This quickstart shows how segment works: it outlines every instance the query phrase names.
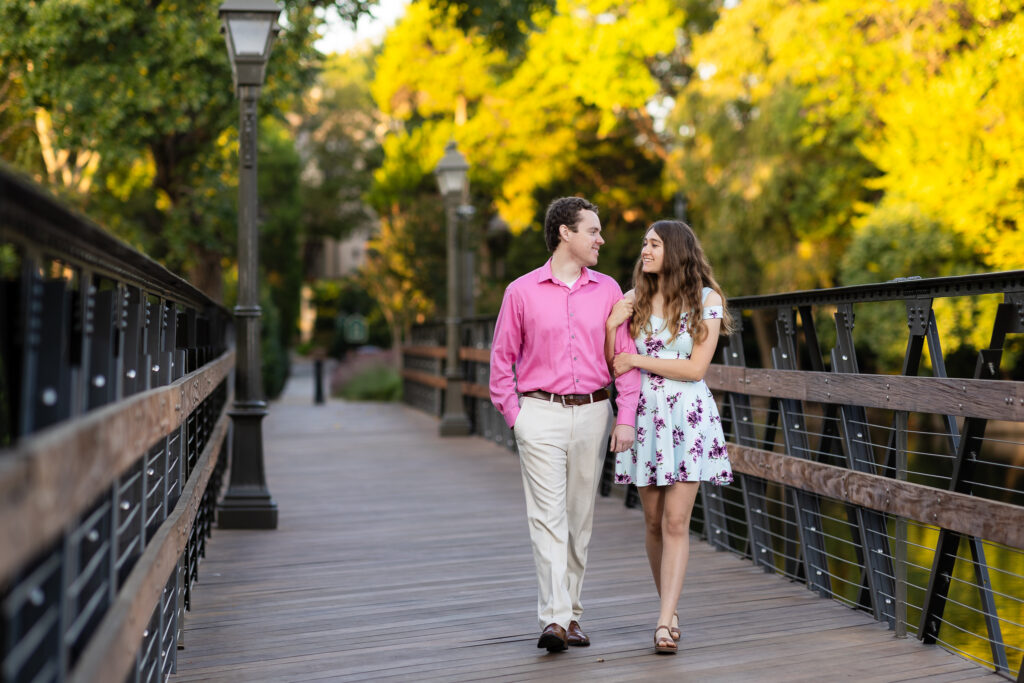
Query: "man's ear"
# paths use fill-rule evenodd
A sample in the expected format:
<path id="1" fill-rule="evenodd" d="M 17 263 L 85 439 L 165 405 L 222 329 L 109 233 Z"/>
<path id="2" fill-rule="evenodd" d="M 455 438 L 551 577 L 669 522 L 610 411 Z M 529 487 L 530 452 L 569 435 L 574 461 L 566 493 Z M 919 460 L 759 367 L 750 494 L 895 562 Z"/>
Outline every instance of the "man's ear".
<path id="1" fill-rule="evenodd" d="M 561 224 L 559 228 L 559 233 L 562 240 L 568 241 L 568 237 L 569 229 L 565 224 Z"/>

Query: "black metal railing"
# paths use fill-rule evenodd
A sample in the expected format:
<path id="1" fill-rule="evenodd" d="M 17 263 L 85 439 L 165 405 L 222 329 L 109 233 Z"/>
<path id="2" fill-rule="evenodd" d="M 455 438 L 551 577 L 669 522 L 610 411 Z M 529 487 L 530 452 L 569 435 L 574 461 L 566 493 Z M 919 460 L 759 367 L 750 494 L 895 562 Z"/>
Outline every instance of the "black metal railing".
<path id="1" fill-rule="evenodd" d="M 1024 634 L 1024 382 L 1009 379 L 1001 364 L 1009 356 L 1020 368 L 1024 345 L 1024 271 L 959 277 L 903 280 L 871 285 L 733 299 L 728 303 L 740 329 L 719 343 L 719 358 L 705 377 L 721 409 L 737 482 L 727 488 L 702 485 L 692 529 L 717 548 L 742 555 L 768 571 L 805 583 L 810 590 L 869 613 L 901 635 L 917 635 L 1021 682 Z M 487 399 L 487 350 L 495 321 L 478 317 L 461 324 L 465 401 L 476 433 L 514 449 L 514 438 Z M 406 402 L 437 415 L 444 389 L 442 370 L 443 326 L 419 327 L 405 357 Z M 959 349 L 952 357 L 944 356 L 942 341 L 956 338 Z M 610 456 L 602 483 L 603 495 L 612 488 Z M 983 335 L 980 351 L 960 342 Z M 859 343 L 854 336 L 855 313 L 870 323 L 857 328 Z M 624 491 L 627 506 L 638 502 L 633 490 Z M 900 367 L 887 367 L 886 358 L 902 356 Z M 958 377 L 947 376 L 950 363 L 956 363 Z"/>
<path id="2" fill-rule="evenodd" d="M 182 631 L 182 619 L 210 529 L 214 505 L 226 464 L 227 407 L 230 401 L 229 375 L 234 365 L 230 313 L 155 262 L 138 253 L 17 174 L 0 167 L 0 545 L 0 681 L 162 681 L 173 671 Z"/>

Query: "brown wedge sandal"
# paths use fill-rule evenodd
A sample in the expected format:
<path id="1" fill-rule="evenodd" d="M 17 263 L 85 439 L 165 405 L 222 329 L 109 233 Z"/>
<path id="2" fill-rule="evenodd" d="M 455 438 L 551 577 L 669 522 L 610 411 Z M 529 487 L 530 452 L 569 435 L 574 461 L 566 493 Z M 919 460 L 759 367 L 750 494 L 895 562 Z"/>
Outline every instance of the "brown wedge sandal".
<path id="1" fill-rule="evenodd" d="M 669 630 L 673 640 L 677 642 L 681 639 L 681 632 L 679 626 L 679 620 L 678 613 L 674 613 L 672 619 L 669 626 Z"/>
<path id="2" fill-rule="evenodd" d="M 656 627 L 654 635 L 654 644 L 655 652 L 659 654 L 676 654 L 677 650 L 677 646 L 671 635 L 671 631 L 669 627 L 664 625 L 660 625 Z M 670 635 L 666 637 L 658 637 L 658 633 L 663 630 Z"/>

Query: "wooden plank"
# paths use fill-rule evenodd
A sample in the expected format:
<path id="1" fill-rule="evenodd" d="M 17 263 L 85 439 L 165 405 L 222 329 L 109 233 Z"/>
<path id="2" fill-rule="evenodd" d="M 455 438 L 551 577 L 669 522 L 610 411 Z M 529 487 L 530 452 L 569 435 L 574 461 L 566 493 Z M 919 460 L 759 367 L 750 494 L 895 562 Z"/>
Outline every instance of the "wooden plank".
<path id="1" fill-rule="evenodd" d="M 234 366 L 235 351 L 229 350 L 213 362 L 169 385 L 151 390 L 88 413 L 77 419 L 59 424 L 21 440 L 14 448 L 0 452 L 0 548 L 0 584 L 9 579 L 12 573 L 52 542 L 75 517 L 95 502 L 100 495 L 151 446 L 181 424 L 187 417 L 226 377 Z"/>
<path id="2" fill-rule="evenodd" d="M 593 638 L 592 646 L 552 655 L 536 648 L 536 584 L 517 457 L 500 446 L 479 438 L 438 438 L 436 418 L 400 406 L 333 401 L 310 410 L 311 381 L 297 373 L 264 422 L 267 477 L 280 511 L 279 528 L 273 532 L 217 530 L 207 548 L 173 681 L 228 681 L 689 680 L 789 681 L 789 667 L 805 671 L 866 670 L 879 652 L 893 671 L 912 671 L 915 666 L 941 672 L 964 662 L 944 651 L 895 638 L 868 615 L 813 595 L 801 584 L 767 575 L 747 561 L 693 540 L 681 605 L 683 644 L 679 657 L 655 657 L 650 643 L 659 605 L 644 552 L 642 511 L 624 508 L 620 497 L 598 498 L 585 588 L 583 624 Z M 974 666 L 979 680 L 986 670 Z"/>
<path id="3" fill-rule="evenodd" d="M 411 345 L 402 346 L 402 351 L 403 355 L 440 359 L 446 358 L 446 351 L 445 347 L 441 346 Z"/>
<path id="4" fill-rule="evenodd" d="M 827 497 L 955 531 L 1017 548 L 1024 548 L 1024 506 L 1018 506 L 885 477 L 851 470 L 756 448 L 740 446 L 729 443 L 730 462 L 735 471 L 816 493 Z"/>
<path id="5" fill-rule="evenodd" d="M 1024 382 L 1015 381 L 855 374 L 734 367 L 711 364 L 704 379 L 711 389 L 766 397 L 787 398 L 837 404 L 1011 421 L 1024 421 Z M 440 346 L 403 346 L 403 353 L 434 358 L 445 358 L 445 348 Z M 490 350 L 466 347 L 459 350 L 460 359 L 484 363 L 489 362 Z"/>
<path id="6" fill-rule="evenodd" d="M 794 399 L 837 404 L 1011 421 L 1024 421 L 1024 382 L 1015 381 L 834 373 L 735 367 L 711 365 L 705 378 L 709 388 L 757 396 Z"/>
<path id="7" fill-rule="evenodd" d="M 472 383 L 463 383 L 462 388 L 464 394 L 471 396 L 475 398 L 489 401 L 490 399 L 489 387 L 480 384 Z"/>
<path id="8" fill-rule="evenodd" d="M 459 351 L 459 356 L 461 360 L 465 360 L 482 363 L 490 363 L 490 348 L 461 347 Z"/>
<path id="9" fill-rule="evenodd" d="M 104 617 L 68 679 L 73 683 L 88 683 L 92 681 L 124 681 L 133 666 L 143 633 L 161 597 L 168 580 L 184 550 L 193 527 L 199 506 L 217 461 L 230 421 L 228 414 L 232 401 L 229 397 L 203 452 L 174 509 L 159 528 L 125 581 L 115 601 Z"/>
<path id="10" fill-rule="evenodd" d="M 407 380 L 433 387 L 443 389 L 447 387 L 447 381 L 445 377 L 421 371 L 404 368 L 402 370 L 402 377 Z"/>
<path id="11" fill-rule="evenodd" d="M 446 348 L 442 346 L 411 345 L 401 347 L 404 355 L 442 359 L 446 358 Z M 490 359 L 490 348 L 460 347 L 459 352 L 459 358 L 462 360 L 467 360 L 475 362 L 489 363 Z"/>

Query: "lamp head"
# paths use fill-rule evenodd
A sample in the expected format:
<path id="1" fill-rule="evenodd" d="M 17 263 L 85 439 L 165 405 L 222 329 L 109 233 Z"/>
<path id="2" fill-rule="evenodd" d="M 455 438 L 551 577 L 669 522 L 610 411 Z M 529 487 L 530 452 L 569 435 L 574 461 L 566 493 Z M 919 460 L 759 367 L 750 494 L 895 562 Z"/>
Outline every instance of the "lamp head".
<path id="1" fill-rule="evenodd" d="M 454 140 L 450 140 L 446 146 L 444 155 L 434 170 L 442 196 L 453 194 L 461 197 L 465 191 L 467 184 L 467 174 L 469 166 L 465 158 L 459 151 Z"/>
<path id="2" fill-rule="evenodd" d="M 226 0 L 220 5 L 219 14 L 222 21 L 222 32 L 226 35 L 226 39 L 235 87 L 246 86 L 262 86 L 265 76 L 265 68 L 274 39 L 280 28 L 276 21 L 282 9 L 275 0 Z"/>

